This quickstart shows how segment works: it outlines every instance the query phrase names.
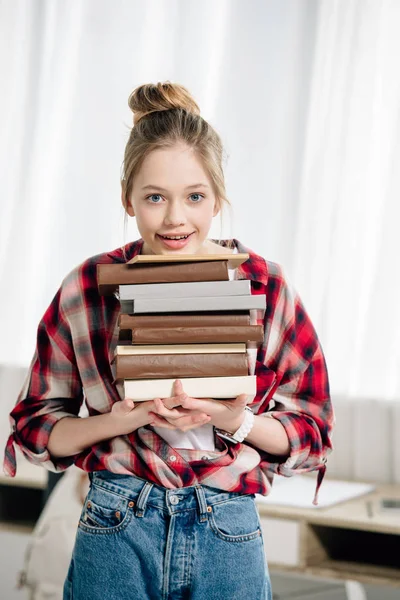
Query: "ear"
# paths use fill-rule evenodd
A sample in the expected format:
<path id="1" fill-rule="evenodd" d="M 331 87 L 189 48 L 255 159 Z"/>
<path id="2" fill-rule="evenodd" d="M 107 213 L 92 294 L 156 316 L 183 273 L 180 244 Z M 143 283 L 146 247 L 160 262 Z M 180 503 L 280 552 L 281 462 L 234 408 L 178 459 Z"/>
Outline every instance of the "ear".
<path id="1" fill-rule="evenodd" d="M 123 181 L 121 183 L 121 201 L 123 206 L 125 210 L 129 216 L 133 217 L 135 216 L 133 208 L 131 202 L 126 198 L 125 189 L 125 185 Z"/>
<path id="2" fill-rule="evenodd" d="M 220 203 L 221 205 L 219 198 L 216 198 L 213 211 L 213 217 L 217 216 L 219 214 L 220 210 Z"/>

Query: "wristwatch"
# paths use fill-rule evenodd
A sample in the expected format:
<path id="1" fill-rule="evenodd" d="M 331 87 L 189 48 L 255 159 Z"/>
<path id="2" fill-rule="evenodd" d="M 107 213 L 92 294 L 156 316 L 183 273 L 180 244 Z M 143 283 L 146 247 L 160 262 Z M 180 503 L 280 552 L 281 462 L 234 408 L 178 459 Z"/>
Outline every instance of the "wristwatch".
<path id="1" fill-rule="evenodd" d="M 216 433 L 221 437 L 225 439 L 234 443 L 242 442 L 247 436 L 250 432 L 254 424 L 254 414 L 250 407 L 246 406 L 245 409 L 245 417 L 243 422 L 239 428 L 236 432 L 232 433 L 216 428 L 215 429 Z"/>

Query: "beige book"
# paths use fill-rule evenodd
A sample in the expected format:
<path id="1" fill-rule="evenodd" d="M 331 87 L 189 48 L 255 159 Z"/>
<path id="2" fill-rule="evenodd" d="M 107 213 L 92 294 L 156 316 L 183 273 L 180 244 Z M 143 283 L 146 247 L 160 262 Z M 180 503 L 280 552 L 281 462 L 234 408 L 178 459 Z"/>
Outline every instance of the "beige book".
<path id="1" fill-rule="evenodd" d="M 220 344 L 183 344 L 161 345 L 118 345 L 116 348 L 115 355 L 147 355 L 170 354 L 201 354 L 242 353 L 246 352 L 246 344 L 242 343 L 225 343 Z"/>
<path id="2" fill-rule="evenodd" d="M 181 379 L 184 392 L 190 396 L 196 398 L 205 398 L 222 399 L 235 398 L 242 394 L 248 394 L 248 404 L 253 400 L 257 393 L 256 386 L 256 376 L 246 376 L 183 378 Z M 173 386 L 175 379 L 143 379 L 130 380 L 124 379 L 124 386 L 125 398 L 132 398 L 135 402 L 151 400 L 155 398 L 166 398 L 172 396 L 173 392 Z"/>

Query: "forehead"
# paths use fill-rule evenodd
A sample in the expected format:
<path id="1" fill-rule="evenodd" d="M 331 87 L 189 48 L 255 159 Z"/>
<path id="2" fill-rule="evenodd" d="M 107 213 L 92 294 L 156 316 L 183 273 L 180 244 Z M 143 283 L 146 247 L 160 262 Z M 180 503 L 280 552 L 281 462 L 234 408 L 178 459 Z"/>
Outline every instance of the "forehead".
<path id="1" fill-rule="evenodd" d="M 210 183 L 208 175 L 201 161 L 193 149 L 183 145 L 177 145 L 172 147 L 154 150 L 146 157 L 142 164 L 140 169 L 135 178 L 137 185 L 142 186 L 150 184 L 157 186 L 167 187 L 168 185 L 179 184 L 183 186 L 187 186 L 196 183 L 203 182 L 205 185 Z"/>

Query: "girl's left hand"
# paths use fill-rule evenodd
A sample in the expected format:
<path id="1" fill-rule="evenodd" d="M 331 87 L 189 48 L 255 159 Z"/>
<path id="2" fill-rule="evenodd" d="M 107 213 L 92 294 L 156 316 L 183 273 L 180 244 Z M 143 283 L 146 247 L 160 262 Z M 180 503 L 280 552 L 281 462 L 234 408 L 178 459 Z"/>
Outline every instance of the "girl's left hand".
<path id="1" fill-rule="evenodd" d="M 216 427 L 227 431 L 233 433 L 241 426 L 244 418 L 244 410 L 247 403 L 247 394 L 242 394 L 231 400 L 215 400 L 210 398 L 200 399 L 190 397 L 184 392 L 181 380 L 174 381 L 174 391 L 175 395 L 164 399 L 158 399 L 155 403 L 157 409 L 152 411 L 155 415 L 158 422 L 160 417 L 175 428 L 186 430 L 186 424 L 192 413 L 207 414 L 210 418 L 208 422 Z M 161 425 L 161 421 L 154 424 Z M 205 424 L 202 421 L 198 426 Z"/>

